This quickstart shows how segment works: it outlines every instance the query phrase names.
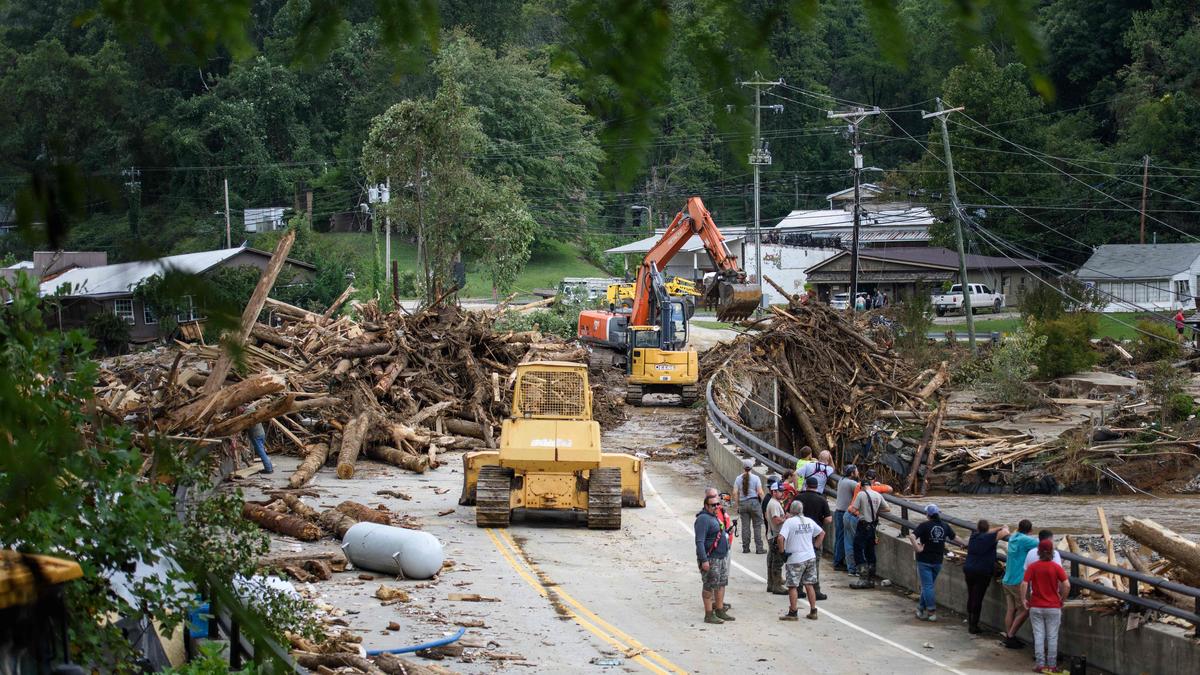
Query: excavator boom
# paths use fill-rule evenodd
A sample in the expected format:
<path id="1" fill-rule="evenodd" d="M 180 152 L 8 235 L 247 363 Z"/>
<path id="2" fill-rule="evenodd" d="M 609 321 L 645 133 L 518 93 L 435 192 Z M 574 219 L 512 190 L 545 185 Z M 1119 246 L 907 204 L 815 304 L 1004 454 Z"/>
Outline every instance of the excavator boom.
<path id="1" fill-rule="evenodd" d="M 651 301 L 655 294 L 652 285 L 652 270 L 664 270 L 670 261 L 694 234 L 699 236 L 718 273 L 704 290 L 705 296 L 716 300 L 718 320 L 733 321 L 749 317 L 761 304 L 762 296 L 756 285 L 744 283 L 745 275 L 730 252 L 722 235 L 699 197 L 691 197 L 673 220 L 662 237 L 647 254 L 638 272 L 630 325 L 648 325 L 651 317 Z"/>

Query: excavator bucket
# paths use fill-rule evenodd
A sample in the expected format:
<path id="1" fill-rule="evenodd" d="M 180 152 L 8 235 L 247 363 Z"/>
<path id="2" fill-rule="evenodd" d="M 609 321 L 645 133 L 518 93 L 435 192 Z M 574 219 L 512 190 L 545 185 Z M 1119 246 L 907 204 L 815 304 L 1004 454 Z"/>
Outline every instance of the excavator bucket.
<path id="1" fill-rule="evenodd" d="M 718 298 L 716 316 L 719 321 L 738 321 L 749 317 L 761 304 L 763 296 L 756 284 L 740 284 L 721 282 L 718 287 Z"/>

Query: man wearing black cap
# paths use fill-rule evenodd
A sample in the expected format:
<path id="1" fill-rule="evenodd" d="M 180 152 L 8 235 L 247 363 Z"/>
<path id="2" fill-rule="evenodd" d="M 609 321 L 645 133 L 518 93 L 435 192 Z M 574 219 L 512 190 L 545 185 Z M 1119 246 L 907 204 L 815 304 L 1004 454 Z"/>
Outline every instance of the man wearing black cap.
<path id="1" fill-rule="evenodd" d="M 820 491 L 820 480 L 814 476 L 810 476 L 805 479 L 805 490 L 796 498 L 801 502 L 804 516 L 812 520 L 824 528 L 833 521 L 833 516 L 825 497 Z M 828 597 L 821 592 L 820 585 L 819 563 L 821 558 L 820 551 L 816 551 L 817 581 L 814 585 L 815 596 L 816 600 L 824 600 Z"/>
<path id="2" fill-rule="evenodd" d="M 767 503 L 765 515 L 766 527 L 768 533 L 767 578 L 768 582 L 767 591 L 771 593 L 783 595 L 789 593 L 784 585 L 783 570 L 785 556 L 782 550 L 777 546 L 777 540 L 781 527 L 788 517 L 783 506 L 784 491 L 782 483 L 774 480 L 769 486 L 772 499 Z"/>

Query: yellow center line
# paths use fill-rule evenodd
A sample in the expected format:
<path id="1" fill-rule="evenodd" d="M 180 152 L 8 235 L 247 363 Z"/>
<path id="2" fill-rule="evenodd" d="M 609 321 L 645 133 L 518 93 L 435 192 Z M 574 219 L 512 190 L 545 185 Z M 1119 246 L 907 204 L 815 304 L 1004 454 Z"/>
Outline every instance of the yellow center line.
<path id="1" fill-rule="evenodd" d="M 515 551 L 511 553 L 496 535 L 491 527 L 484 530 L 492 540 L 497 549 L 514 570 L 537 592 L 543 597 L 550 598 L 552 593 L 514 557 Z M 579 625 L 612 646 L 616 648 L 623 654 L 637 651 L 637 648 L 626 644 L 598 627 L 569 608 L 559 605 Z M 633 661 L 644 667 L 657 675 L 669 675 L 669 671 L 664 670 L 640 654 L 632 657 Z M 560 591 L 556 588 L 553 595 L 560 595 Z M 677 674 L 686 672 L 674 669 Z"/>
<path id="2" fill-rule="evenodd" d="M 655 651 L 650 649 L 631 636 L 600 617 L 570 595 L 562 586 L 558 585 L 554 587 L 556 594 L 583 614 L 618 638 L 632 645 L 634 651 L 640 651 L 644 654 L 651 657 L 669 671 L 678 675 L 685 675 L 687 671 L 682 669 Z M 514 550 L 519 552 L 520 548 L 508 531 L 502 529 L 499 534 Z M 525 563 L 532 569 L 537 570 L 536 565 L 526 559 Z"/>

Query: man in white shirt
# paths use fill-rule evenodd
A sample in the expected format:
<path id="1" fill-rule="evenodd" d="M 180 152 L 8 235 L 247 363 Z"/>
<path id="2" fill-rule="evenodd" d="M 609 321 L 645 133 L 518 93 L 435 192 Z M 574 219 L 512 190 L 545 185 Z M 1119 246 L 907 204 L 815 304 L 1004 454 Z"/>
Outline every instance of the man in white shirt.
<path id="1" fill-rule="evenodd" d="M 1036 546 L 1027 553 L 1024 563 L 1024 568 L 1027 569 L 1034 562 L 1039 560 L 1037 547 Z M 1038 538 L 1039 542 L 1049 539 L 1053 544 L 1053 534 L 1051 530 L 1045 529 L 1039 532 Z M 1056 548 L 1053 553 L 1052 561 L 1062 567 L 1062 561 L 1061 556 Z"/>
<path id="2" fill-rule="evenodd" d="M 797 500 L 790 505 L 789 511 L 792 515 L 781 527 L 777 540 L 787 557 L 785 568 L 785 583 L 788 587 L 789 601 L 789 612 L 779 618 L 786 621 L 798 621 L 798 600 L 799 586 L 803 585 L 810 609 L 806 619 L 817 620 L 817 609 L 814 585 L 817 581 L 817 568 L 816 551 L 820 550 L 825 534 L 824 529 L 814 521 L 804 516 L 802 504 Z"/>

